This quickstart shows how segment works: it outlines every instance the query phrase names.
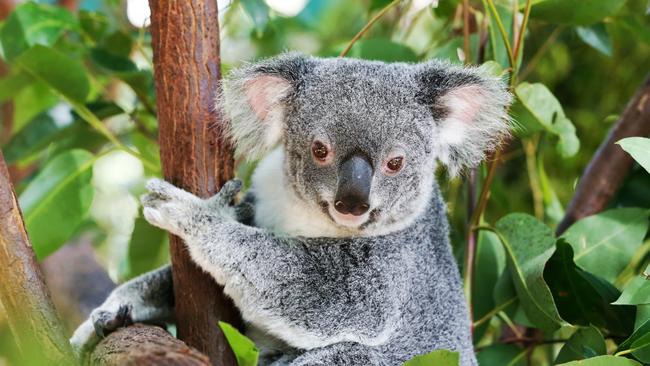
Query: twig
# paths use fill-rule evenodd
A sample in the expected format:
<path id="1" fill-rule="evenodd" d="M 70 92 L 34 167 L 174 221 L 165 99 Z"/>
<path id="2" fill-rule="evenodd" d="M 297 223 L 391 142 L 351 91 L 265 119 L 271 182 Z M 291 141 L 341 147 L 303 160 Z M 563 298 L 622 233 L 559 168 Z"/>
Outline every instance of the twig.
<path id="1" fill-rule="evenodd" d="M 469 19 L 469 0 L 463 0 L 462 10 L 463 14 L 463 46 L 464 58 L 463 63 L 467 64 L 471 62 L 470 47 L 470 31 L 469 26 L 470 28 Z"/>
<path id="2" fill-rule="evenodd" d="M 518 33 L 514 48 L 513 55 L 514 60 L 517 61 L 525 33 L 530 13 L 531 7 L 531 0 L 527 0 L 525 6 L 524 17 L 520 28 Z M 516 18 L 517 13 L 516 12 L 512 14 Z M 517 4 L 517 2 L 514 3 Z"/>
<path id="3" fill-rule="evenodd" d="M 497 314 L 499 313 L 509 306 L 517 300 L 516 296 L 506 301 L 503 303 L 498 305 L 492 310 L 486 314 L 478 320 L 473 323 L 473 325 L 475 328 L 479 326 L 488 321 Z"/>
<path id="4" fill-rule="evenodd" d="M 564 27 L 558 26 L 560 27 L 555 28 L 551 34 L 547 38 L 542 45 L 538 49 L 534 55 L 527 64 L 525 68 L 520 72 L 518 79 L 521 80 L 525 80 L 528 76 L 535 68 L 546 52 L 555 41 L 560 34 Z"/>
<path id="5" fill-rule="evenodd" d="M 346 56 L 353 46 L 370 28 L 376 22 L 384 16 L 387 12 L 402 0 L 394 0 L 387 5 L 368 22 L 351 40 L 346 47 L 340 54 L 339 57 L 343 57 Z"/>
<path id="6" fill-rule="evenodd" d="M 497 27 L 504 43 L 508 55 L 509 61 L 511 68 L 515 69 L 516 65 L 515 59 L 513 57 L 513 53 L 512 48 L 509 41 L 507 33 L 503 25 L 502 21 L 494 4 L 492 0 L 487 0 L 488 6 L 496 23 L 497 23 Z"/>

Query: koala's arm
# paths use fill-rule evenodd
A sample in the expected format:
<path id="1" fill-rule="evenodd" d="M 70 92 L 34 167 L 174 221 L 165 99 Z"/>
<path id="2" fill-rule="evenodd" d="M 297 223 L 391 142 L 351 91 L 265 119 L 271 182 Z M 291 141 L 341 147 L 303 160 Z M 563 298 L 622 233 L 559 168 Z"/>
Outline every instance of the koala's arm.
<path id="1" fill-rule="evenodd" d="M 90 317 L 81 324 L 74 333 L 70 340 L 71 345 L 77 354 L 82 356 L 96 345 L 102 337 L 120 327 L 129 325 L 135 322 L 145 322 L 168 321 L 173 318 L 174 299 L 172 284 L 171 266 L 168 265 L 135 278 L 117 287 L 109 296 L 102 305 L 92 311 Z"/>
<path id="2" fill-rule="evenodd" d="M 386 341 L 399 319 L 399 301 L 405 297 L 396 293 L 408 286 L 408 281 L 402 281 L 405 272 L 399 258 L 395 259 L 382 255 L 379 263 L 365 262 L 371 256 L 366 252 L 374 250 L 370 239 L 356 238 L 354 243 L 339 240 L 335 243 L 327 239 L 283 238 L 265 230 L 244 225 L 236 221 L 236 209 L 229 205 L 241 184 L 233 181 L 227 183 L 217 195 L 207 200 L 200 199 L 163 181 L 156 180 L 149 183 L 150 193 L 143 198 L 144 214 L 148 221 L 183 238 L 194 261 L 224 286 L 226 292 L 235 302 L 245 319 L 271 332 L 293 347 L 305 349 L 324 346 L 346 340 L 370 345 Z M 386 263 L 396 263 L 388 268 Z M 346 321 L 334 324 L 342 318 Z"/>
<path id="3" fill-rule="evenodd" d="M 89 318 L 80 325 L 69 340 L 77 354 L 82 355 L 91 350 L 101 338 L 118 328 L 136 322 L 153 323 L 173 320 L 174 312 L 174 298 L 171 265 L 166 265 L 154 271 L 143 274 L 115 288 L 102 305 L 92 311 Z M 253 209 L 254 197 L 248 194 L 243 201 L 234 208 L 237 221 L 248 224 L 253 221 L 254 213 Z"/>

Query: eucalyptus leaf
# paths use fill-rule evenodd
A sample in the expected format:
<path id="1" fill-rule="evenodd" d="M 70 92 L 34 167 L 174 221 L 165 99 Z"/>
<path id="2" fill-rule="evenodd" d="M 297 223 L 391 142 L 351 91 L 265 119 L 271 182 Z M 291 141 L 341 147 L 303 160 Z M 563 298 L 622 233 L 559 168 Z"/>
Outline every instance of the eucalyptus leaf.
<path id="1" fill-rule="evenodd" d="M 350 57 L 360 58 L 370 60 L 377 60 L 391 62 L 399 61 L 412 62 L 416 61 L 417 57 L 414 51 L 407 46 L 399 43 L 396 43 L 388 39 L 380 38 L 374 38 L 361 40 L 355 43 L 348 55 Z"/>
<path id="2" fill-rule="evenodd" d="M 242 334 L 236 329 L 229 324 L 220 321 L 219 326 L 223 332 L 235 355 L 238 365 L 239 366 L 257 366 L 259 356 L 259 352 L 254 343 L 248 338 Z"/>
<path id="3" fill-rule="evenodd" d="M 598 51 L 608 56 L 612 56 L 612 48 L 611 39 L 604 24 L 602 23 L 598 23 L 592 26 L 584 27 L 577 27 L 576 31 L 581 40 Z"/>
<path id="4" fill-rule="evenodd" d="M 579 328 L 562 347 L 555 360 L 555 363 L 562 363 L 577 360 L 581 360 L 607 354 L 605 339 L 597 328 L 590 326 L 591 327 Z"/>
<path id="5" fill-rule="evenodd" d="M 616 306 L 610 304 L 621 294 L 616 288 L 607 282 L 579 268 L 573 261 L 573 247 L 560 238 L 557 243 L 557 249 L 547 264 L 544 273 L 544 277 L 550 288 L 557 306 L 562 318 L 573 324 L 588 326 L 592 324 L 606 329 L 617 334 L 628 334 L 633 330 L 634 307 L 628 306 Z"/>
<path id="6" fill-rule="evenodd" d="M 269 8 L 267 4 L 262 0 L 240 0 L 241 5 L 245 12 L 245 13 L 249 15 L 253 22 L 258 37 L 262 35 L 268 23 L 269 19 Z"/>
<path id="7" fill-rule="evenodd" d="M 526 366 L 526 360 L 524 356 L 526 355 L 526 350 L 513 345 L 505 344 L 494 344 L 482 349 L 477 355 L 478 364 L 481 366 L 492 366 L 496 365 L 511 366 Z"/>
<path id="8" fill-rule="evenodd" d="M 447 350 L 437 350 L 423 355 L 419 355 L 403 363 L 402 366 L 428 366 L 432 365 L 441 366 L 459 366 L 459 356 L 458 352 L 454 352 Z"/>
<path id="9" fill-rule="evenodd" d="M 51 48 L 43 46 L 37 45 L 24 52 L 20 57 L 16 59 L 16 64 L 31 75 L 44 83 L 54 90 L 70 100 L 79 103 L 84 103 L 90 91 L 90 83 L 82 65 L 79 61 Z M 67 72 L 51 72 L 56 69 L 63 70 Z"/>
<path id="10" fill-rule="evenodd" d="M 626 0 L 543 0 L 536 3 L 532 8 L 531 17 L 547 21 L 551 23 L 575 25 L 589 25 L 597 22 L 609 16 L 616 14 L 621 7 L 625 4 Z"/>
<path id="11" fill-rule="evenodd" d="M 585 360 L 574 361 L 563 363 L 557 366 L 641 366 L 641 364 L 633 360 L 626 358 L 622 357 L 610 356 L 605 355 L 592 358 Z"/>
<path id="12" fill-rule="evenodd" d="M 38 258 L 42 259 L 57 249 L 72 237 L 77 227 L 87 218 L 94 193 L 94 189 L 91 183 L 93 165 L 95 158 L 91 153 L 84 150 L 71 150 L 57 156 L 51 160 L 27 186 L 19 198 L 19 203 L 23 212 L 25 224 L 33 245 L 34 250 Z"/>
<path id="13" fill-rule="evenodd" d="M 635 357 L 646 364 L 650 362 L 650 320 L 648 320 L 637 328 L 631 336 L 619 345 L 617 352 L 627 351 Z"/>
<path id="14" fill-rule="evenodd" d="M 572 122 L 565 116 L 563 108 L 557 99 L 546 86 L 540 83 L 531 84 L 524 81 L 516 87 L 515 92 L 518 100 L 513 109 L 513 113 L 516 119 L 524 129 L 523 131 L 518 131 L 520 135 L 528 135 L 538 131 L 544 130 L 558 137 L 559 141 L 557 148 L 558 152 L 564 157 L 569 157 L 575 155 L 578 151 L 580 146 L 580 142 L 577 137 L 575 128 Z"/>
<path id="15" fill-rule="evenodd" d="M 625 287 L 621 296 L 613 304 L 620 305 L 641 305 L 650 304 L 650 281 L 643 276 L 642 275 L 638 275 L 629 282 Z"/>
<path id="16" fill-rule="evenodd" d="M 474 265 L 474 283 L 480 283 L 481 286 L 472 286 L 472 303 L 473 319 L 480 319 L 491 311 L 497 305 L 494 300 L 493 292 L 500 275 L 504 272 L 506 263 L 505 253 L 497 235 L 492 232 L 481 230 L 477 237 L 476 255 Z M 473 335 L 476 341 L 480 340 L 490 322 L 485 322 L 480 326 L 475 328 Z"/>
<path id="17" fill-rule="evenodd" d="M 78 30 L 79 26 L 75 17 L 68 11 L 62 7 L 36 3 L 30 1 L 19 5 L 11 12 L 2 29 L 0 35 L 5 56 L 8 60 L 12 61 L 30 47 L 36 45 L 52 46 L 61 36 L 66 30 Z"/>
<path id="18" fill-rule="evenodd" d="M 530 215 L 518 213 L 514 213 L 506 216 L 497 221 L 495 227 L 502 241 L 508 258 L 508 268 L 521 305 L 529 321 L 542 330 L 552 332 L 567 324 L 560 316 L 556 307 L 550 290 L 543 277 L 544 266 L 555 250 L 555 238 L 550 228 Z"/>
<path id="19" fill-rule="evenodd" d="M 614 282 L 619 273 L 628 265 L 634 254 L 641 245 L 648 229 L 648 210 L 637 208 L 621 208 L 606 211 L 599 214 L 584 218 L 573 224 L 562 236 L 573 248 L 575 253 L 574 260 L 582 269 L 595 274 L 610 282 Z"/>
<path id="20" fill-rule="evenodd" d="M 103 38 L 105 36 L 109 26 L 109 21 L 105 14 L 98 12 L 83 10 L 79 10 L 79 22 L 82 30 L 96 42 Z"/>
<path id="21" fill-rule="evenodd" d="M 634 158 L 644 169 L 650 173 L 650 138 L 638 137 L 630 137 L 628 138 L 622 139 L 617 142 L 620 146 Z"/>
<path id="22" fill-rule="evenodd" d="M 134 223 L 134 226 L 128 246 L 127 267 L 127 271 L 121 275 L 126 280 L 155 269 L 161 266 L 167 262 L 165 253 L 168 253 L 167 245 L 168 241 L 168 236 L 165 231 L 151 225 L 143 217 L 137 217 Z"/>

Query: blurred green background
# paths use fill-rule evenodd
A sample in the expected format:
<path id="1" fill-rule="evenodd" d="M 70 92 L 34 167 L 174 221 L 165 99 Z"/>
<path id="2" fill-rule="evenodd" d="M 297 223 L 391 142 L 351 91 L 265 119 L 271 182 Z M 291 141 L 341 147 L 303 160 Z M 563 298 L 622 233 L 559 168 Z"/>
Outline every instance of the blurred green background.
<path id="1" fill-rule="evenodd" d="M 461 0 L 418 0 L 393 2 L 384 0 L 241 0 L 219 2 L 222 70 L 290 50 L 320 56 L 337 56 L 374 16 L 384 15 L 353 45 L 347 57 L 392 61 L 417 62 L 439 57 L 457 63 L 480 64 L 510 81 L 518 99 L 511 111 L 516 136 L 505 147 L 483 220 L 488 225 L 513 212 L 527 213 L 538 218 L 534 223 L 554 228 L 561 219 L 583 169 L 650 70 L 650 2 L 643 0 L 468 0 L 469 23 L 464 23 Z M 91 245 L 92 254 L 118 283 L 168 262 L 167 235 L 146 223 L 140 216 L 138 199 L 147 177 L 160 176 L 152 58 L 148 25 L 149 10 L 146 0 L 16 1 L 3 0 L 0 34 L 3 63 L 0 85 L 2 150 L 18 192 L 27 228 L 40 261 L 68 245 Z M 486 291 L 474 290 L 474 319 L 491 315 L 474 334 L 482 364 L 552 364 L 563 345 L 572 338 L 578 355 L 564 361 L 635 349 L 629 345 L 649 334 L 642 348 L 650 344 L 650 327 L 632 305 L 626 313 L 638 326 L 615 333 L 609 324 L 587 319 L 567 322 L 595 328 L 566 327 L 551 333 L 531 320 L 530 309 L 516 301 L 497 312 L 499 286 L 511 286 L 511 279 L 503 279 L 507 256 L 487 233 L 479 236 L 476 286 Z M 650 206 L 650 174 L 636 164 L 610 208 L 637 207 L 634 251 L 621 254 L 628 265 L 608 280 L 614 291 L 624 290 L 648 264 L 647 211 Z M 487 170 L 485 166 L 451 180 L 443 170 L 438 173 L 447 200 L 455 252 L 461 264 L 468 230 L 468 191 L 478 192 Z M 20 364 L 5 322 L 0 314 L 0 364 Z M 564 340 L 545 343 L 525 342 L 525 334 L 516 342 L 504 342 L 519 324 L 544 330 L 544 338 Z M 237 160 L 237 174 L 247 181 L 256 163 Z M 504 37 L 519 48 L 514 65 L 509 61 Z M 650 355 L 630 351 L 621 355 L 650 363 Z M 617 313 L 607 301 L 598 314 Z M 528 20 L 520 43 L 517 35 L 524 20 Z M 546 273 L 544 279 L 553 291 L 553 281 Z M 627 211 L 612 220 L 620 224 Z M 636 304 L 641 310 L 649 301 Z"/>

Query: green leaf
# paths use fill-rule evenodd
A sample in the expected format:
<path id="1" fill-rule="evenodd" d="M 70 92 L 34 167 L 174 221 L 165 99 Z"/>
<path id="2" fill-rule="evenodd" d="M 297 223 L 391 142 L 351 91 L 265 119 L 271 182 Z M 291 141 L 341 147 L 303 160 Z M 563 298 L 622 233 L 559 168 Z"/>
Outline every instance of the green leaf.
<path id="1" fill-rule="evenodd" d="M 29 184 L 20 196 L 19 201 L 24 217 L 25 224 L 33 245 L 35 253 L 40 260 L 63 245 L 73 235 L 75 230 L 87 216 L 93 198 L 94 190 L 91 183 L 92 169 L 95 158 L 92 154 L 84 150 L 72 150 L 59 155 L 50 161 Z"/>
<path id="2" fill-rule="evenodd" d="M 555 360 L 555 363 L 562 363 L 577 360 L 581 360 L 607 354 L 607 351 L 605 341 L 602 335 L 598 329 L 592 326 L 593 327 L 580 328 L 575 332 L 563 346 Z"/>
<path id="3" fill-rule="evenodd" d="M 126 280 L 157 268 L 166 263 L 167 259 L 165 254 L 168 253 L 167 244 L 167 240 L 168 236 L 166 232 L 149 224 L 144 218 L 138 217 L 135 221 L 133 231 L 128 246 L 127 270 L 121 277 Z"/>
<path id="4" fill-rule="evenodd" d="M 639 275 L 631 280 L 625 287 L 623 292 L 614 304 L 619 305 L 641 305 L 650 304 L 650 281 L 643 276 Z"/>
<path id="5" fill-rule="evenodd" d="M 564 210 L 560 201 L 546 173 L 542 156 L 537 159 L 538 163 L 537 168 L 539 183 L 542 191 L 544 206 L 545 216 L 554 223 L 560 222 L 564 216 Z"/>
<path id="6" fill-rule="evenodd" d="M 501 65 L 501 67 L 505 69 L 510 67 L 510 63 L 507 49 L 500 32 L 497 23 L 493 18 L 491 11 L 489 14 L 490 23 L 489 30 L 490 49 L 492 52 L 492 58 Z M 504 27 L 510 41 L 512 38 L 512 30 L 513 14 L 510 6 L 505 6 L 497 3 L 495 6 Z"/>
<path id="7" fill-rule="evenodd" d="M 0 33 L 4 54 L 7 60 L 12 61 L 30 47 L 36 45 L 52 46 L 61 36 L 67 30 L 75 30 L 79 28 L 75 17 L 68 11 L 62 7 L 43 4 L 38 4 L 34 2 L 25 2 L 17 7 L 10 15 Z"/>
<path id="8" fill-rule="evenodd" d="M 598 51 L 608 56 L 612 57 L 612 48 L 611 39 L 604 24 L 602 23 L 598 23 L 588 27 L 577 27 L 576 30 L 578 35 L 584 42 Z"/>
<path id="9" fill-rule="evenodd" d="M 644 169 L 650 173 L 650 139 L 642 137 L 630 137 L 619 140 L 617 143 L 637 161 Z"/>
<path id="10" fill-rule="evenodd" d="M 519 131 L 519 134 L 525 136 L 543 130 L 557 136 L 559 140 L 557 147 L 558 152 L 564 157 L 569 157 L 575 155 L 578 151 L 580 146 L 580 142 L 577 137 L 575 128 L 573 124 L 565 115 L 562 106 L 546 86 L 540 83 L 531 84 L 524 81 L 516 87 L 515 92 L 518 100 L 513 109 L 513 114 L 518 122 L 524 127 L 525 131 Z"/>
<path id="11" fill-rule="evenodd" d="M 77 60 L 73 59 L 62 53 L 51 48 L 37 45 L 26 51 L 16 60 L 16 64 L 34 77 L 48 85 L 51 88 L 70 100 L 79 103 L 84 103 L 89 93 L 90 87 L 89 81 L 82 64 Z M 65 72 L 58 72 L 58 70 L 65 70 Z"/>
<path id="12" fill-rule="evenodd" d="M 433 365 L 440 366 L 459 366 L 459 356 L 458 352 L 454 352 L 447 350 L 437 350 L 423 355 L 416 356 L 410 360 L 404 362 L 402 366 L 429 366 Z"/>
<path id="13" fill-rule="evenodd" d="M 629 349 L 636 342 L 640 341 L 646 335 L 650 334 L 650 319 L 648 319 L 639 326 L 636 329 L 630 336 L 630 337 L 623 342 L 619 344 L 617 351 L 618 352 Z"/>
<path id="14" fill-rule="evenodd" d="M 607 17 L 615 14 L 624 4 L 627 0 L 544 0 L 536 3 L 532 8 L 531 13 L 531 17 L 558 24 L 589 25 L 597 22 Z"/>
<path id="15" fill-rule="evenodd" d="M 124 57 L 129 57 L 133 48 L 133 41 L 132 37 L 128 34 L 124 32 L 120 31 L 115 31 L 109 35 L 100 43 L 99 47 L 105 50 L 109 50 L 112 54 Z"/>
<path id="16" fill-rule="evenodd" d="M 496 365 L 511 366 L 526 366 L 525 354 L 526 356 L 526 350 L 513 345 L 501 344 L 495 344 L 484 348 L 477 354 L 477 358 L 479 366 L 492 366 Z"/>
<path id="17" fill-rule="evenodd" d="M 575 253 L 574 262 L 585 270 L 594 273 L 608 281 L 613 283 L 618 275 L 629 263 L 636 250 L 640 247 L 648 229 L 648 210 L 637 208 L 621 208 L 607 211 L 584 218 L 573 224 L 562 236 L 573 248 Z"/>
<path id="18" fill-rule="evenodd" d="M 545 331 L 554 331 L 566 324 L 560 316 L 556 307 L 550 290 L 543 277 L 544 266 L 553 253 L 555 246 L 555 239 L 550 228 L 533 217 L 526 214 L 514 213 L 501 218 L 495 226 L 505 248 L 508 260 L 508 267 L 521 305 L 528 319 L 536 326 Z"/>
<path id="19" fill-rule="evenodd" d="M 79 10 L 79 22 L 82 30 L 96 42 L 103 38 L 109 26 L 108 18 L 103 14 L 99 12 L 94 12 L 83 10 Z"/>
<path id="20" fill-rule="evenodd" d="M 0 102 L 3 102 L 15 96 L 17 92 L 18 92 L 33 82 L 33 78 L 28 74 L 24 72 L 14 71 L 0 79 Z"/>
<path id="21" fill-rule="evenodd" d="M 239 332 L 238 330 L 227 323 L 219 321 L 219 325 L 230 345 L 237 359 L 238 366 L 255 366 L 258 364 L 259 352 L 254 343 L 248 338 Z"/>
<path id="22" fill-rule="evenodd" d="M 627 358 L 611 356 L 600 356 L 592 358 L 585 360 L 573 361 L 566 363 L 561 364 L 561 366 L 642 366 L 637 362 Z"/>
<path id="23" fill-rule="evenodd" d="M 483 230 L 478 233 L 475 262 L 474 263 L 474 283 L 480 283 L 480 286 L 473 286 L 472 291 L 472 301 L 473 319 L 478 319 L 482 318 L 495 308 L 496 304 L 492 295 L 497 282 L 505 269 L 506 262 L 504 250 L 497 235 L 488 231 Z M 473 334 L 476 341 L 480 340 L 490 322 L 486 322 L 480 326 L 475 328 Z"/>
<path id="24" fill-rule="evenodd" d="M 633 330 L 634 307 L 628 306 L 616 306 L 610 304 L 621 294 L 618 290 L 607 282 L 579 268 L 573 261 L 573 248 L 561 238 L 557 243 L 557 249 L 546 265 L 544 277 L 550 288 L 557 306 L 562 318 L 573 324 L 588 326 L 592 324 L 606 329 L 617 334 L 628 334 Z"/>
<path id="25" fill-rule="evenodd" d="M 269 9 L 267 4 L 262 0 L 240 0 L 242 7 L 246 14 L 248 14 L 252 20 L 258 37 L 260 37 L 266 28 L 269 20 Z"/>
<path id="26" fill-rule="evenodd" d="M 402 44 L 396 43 L 388 39 L 380 38 L 374 38 L 372 39 L 368 39 L 360 40 L 354 44 L 348 55 L 350 57 L 360 58 L 370 60 L 377 60 L 389 62 L 403 61 L 408 62 L 413 62 L 417 60 L 417 57 L 414 51 L 409 47 Z"/>

